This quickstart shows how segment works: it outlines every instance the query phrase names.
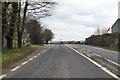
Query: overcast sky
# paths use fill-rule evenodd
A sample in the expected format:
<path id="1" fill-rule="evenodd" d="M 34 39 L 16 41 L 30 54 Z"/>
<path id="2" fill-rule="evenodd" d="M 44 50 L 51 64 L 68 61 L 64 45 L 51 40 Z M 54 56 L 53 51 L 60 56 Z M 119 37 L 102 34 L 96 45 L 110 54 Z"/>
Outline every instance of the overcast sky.
<path id="1" fill-rule="evenodd" d="M 118 17 L 118 1 L 120 0 L 59 0 L 59 4 L 55 9 L 52 16 L 50 17 L 48 17 L 43 20 L 44 24 L 47 24 L 47 27 L 53 31 L 55 35 L 53 41 L 62 40 L 62 41 L 69 40 L 69 41 L 74 40 L 76 41 L 85 40 L 85 38 L 89 37 L 93 34 L 94 34 L 97 28 L 99 27 L 100 29 L 105 28 L 111 27 L 117 19 Z M 102 33 L 102 30 L 101 31 Z"/>

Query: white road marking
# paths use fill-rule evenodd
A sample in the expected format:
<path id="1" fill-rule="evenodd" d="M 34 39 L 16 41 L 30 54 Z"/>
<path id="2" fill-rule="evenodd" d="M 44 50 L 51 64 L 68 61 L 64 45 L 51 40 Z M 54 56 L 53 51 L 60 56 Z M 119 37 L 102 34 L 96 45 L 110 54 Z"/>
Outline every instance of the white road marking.
<path id="1" fill-rule="evenodd" d="M 41 53 L 43 53 L 42 51 Z"/>
<path id="2" fill-rule="evenodd" d="M 19 66 L 18 66 L 14 68 L 10 71 L 14 71 L 18 69 L 19 68 L 21 67 Z"/>
<path id="3" fill-rule="evenodd" d="M 12 72 L 16 70 L 22 66 L 18 66 L 16 67 L 11 70 Z M 7 75 L 4 75 L 6 74 L 0 76 L 0 80 Z M 43 53 L 49 49 L 53 47 L 50 47 L 42 52 L 41 53 Z M 26 61 L 21 64 L 23 65 L 27 63 L 29 62 L 27 61 Z M 31 58 L 29 59 L 30 61 L 34 59 L 35 58 Z M 34 57 L 38 57 L 36 56 L 38 55 L 34 56 Z M 38 54 L 39 56 L 40 54 L 40 53 Z"/>
<path id="4" fill-rule="evenodd" d="M 92 51 L 88 50 L 86 51 L 90 52 Z"/>
<path id="5" fill-rule="evenodd" d="M 40 55 L 40 54 L 41 53 L 37 54 Z"/>
<path id="6" fill-rule="evenodd" d="M 68 47 L 82 56 L 87 59 L 91 62 L 97 66 L 105 72 L 107 73 L 113 77 L 117 79 L 119 78 L 119 77 L 115 75 L 115 74 L 103 67 L 99 64 L 88 57 L 84 55 L 76 50 L 67 45 L 66 46 Z"/>
<path id="7" fill-rule="evenodd" d="M 33 56 L 36 58 L 38 56 Z"/>
<path id="8" fill-rule="evenodd" d="M 118 66 L 120 66 L 120 64 L 119 64 L 108 59 L 105 59 L 108 61 Z"/>
<path id="9" fill-rule="evenodd" d="M 31 60 L 33 60 L 33 58 L 28 59 Z"/>
<path id="10" fill-rule="evenodd" d="M 27 63 L 29 62 L 27 61 L 26 61 L 21 64 L 23 65 Z"/>
<path id="11" fill-rule="evenodd" d="M 105 58 L 106 60 L 118 66 L 120 66 L 120 64 L 116 63 L 117 62 L 112 61 L 109 59 Z M 95 53 L 92 53 L 100 57 L 103 57 Z"/>
<path id="12" fill-rule="evenodd" d="M 44 53 L 46 51 L 41 52 Z"/>
<path id="13" fill-rule="evenodd" d="M 5 74 L 1 76 L 0 75 L 0 80 L 7 75 L 5 75 Z"/>
<path id="14" fill-rule="evenodd" d="M 100 57 L 103 57 L 95 53 L 92 53 Z"/>

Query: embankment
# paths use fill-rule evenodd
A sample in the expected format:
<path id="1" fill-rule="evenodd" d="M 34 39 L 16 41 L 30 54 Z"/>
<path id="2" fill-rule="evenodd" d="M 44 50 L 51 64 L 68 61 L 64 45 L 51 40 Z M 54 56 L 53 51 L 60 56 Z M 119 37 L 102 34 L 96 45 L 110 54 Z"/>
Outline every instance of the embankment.
<path id="1" fill-rule="evenodd" d="M 111 34 L 97 35 L 92 35 L 91 37 L 87 38 L 86 39 L 85 44 L 94 45 L 102 47 L 109 47 L 116 48 L 120 48 L 120 33 L 113 33 Z"/>

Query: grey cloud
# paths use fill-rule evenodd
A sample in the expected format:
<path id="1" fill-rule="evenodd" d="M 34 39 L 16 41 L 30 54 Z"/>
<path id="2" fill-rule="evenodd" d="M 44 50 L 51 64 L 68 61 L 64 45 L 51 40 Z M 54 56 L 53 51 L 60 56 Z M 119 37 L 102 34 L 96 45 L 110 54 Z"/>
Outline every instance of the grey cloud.
<path id="1" fill-rule="evenodd" d="M 65 40 L 75 39 L 76 40 L 85 40 L 85 38 L 93 34 L 95 31 L 97 27 L 103 26 L 107 27 L 108 26 L 112 26 L 112 25 L 115 21 L 117 18 L 117 7 L 118 1 L 110 0 L 105 0 L 107 1 L 101 0 L 95 0 L 95 4 L 94 2 L 93 4 L 94 0 L 90 0 L 93 1 L 89 4 L 84 1 L 88 1 L 89 3 L 89 0 L 79 0 L 81 1 L 79 2 L 74 2 L 74 0 L 71 0 L 71 2 L 66 2 L 63 4 L 59 6 L 58 4 L 58 6 L 54 12 L 53 16 L 50 17 L 50 18 L 43 20 L 43 21 L 49 25 L 47 26 L 55 32 L 55 39 L 53 40 L 57 40 L 61 38 Z M 100 2 L 97 2 L 98 1 Z"/>

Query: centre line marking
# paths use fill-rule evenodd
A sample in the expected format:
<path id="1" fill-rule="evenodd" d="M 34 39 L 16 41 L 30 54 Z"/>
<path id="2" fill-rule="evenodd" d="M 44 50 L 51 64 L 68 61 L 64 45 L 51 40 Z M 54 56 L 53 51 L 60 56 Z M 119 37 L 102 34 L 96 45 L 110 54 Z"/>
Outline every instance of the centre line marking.
<path id="1" fill-rule="evenodd" d="M 18 69 L 19 68 L 21 67 L 19 66 L 18 66 L 14 68 L 10 71 L 14 71 Z"/>

